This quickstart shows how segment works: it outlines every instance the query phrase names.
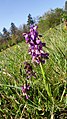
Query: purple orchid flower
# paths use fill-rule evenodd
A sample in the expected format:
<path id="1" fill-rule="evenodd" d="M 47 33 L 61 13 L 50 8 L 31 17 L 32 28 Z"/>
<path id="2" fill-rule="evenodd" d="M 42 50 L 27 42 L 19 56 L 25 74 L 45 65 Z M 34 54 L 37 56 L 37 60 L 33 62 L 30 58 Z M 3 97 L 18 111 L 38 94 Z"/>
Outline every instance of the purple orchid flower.
<path id="1" fill-rule="evenodd" d="M 21 87 L 22 91 L 24 97 L 25 95 L 27 100 L 29 97 L 27 94 L 27 93 L 30 89 L 30 86 L 25 84 Z"/>
<path id="2" fill-rule="evenodd" d="M 33 25 L 31 26 L 30 27 L 30 32 L 28 33 L 23 33 L 23 37 L 24 36 L 27 43 L 29 43 L 29 53 L 32 57 L 32 61 L 35 62 L 39 64 L 41 61 L 41 63 L 45 63 L 45 59 L 48 59 L 49 55 L 49 54 L 44 52 L 42 48 L 45 46 L 46 46 L 46 44 L 41 42 L 41 40 L 39 38 L 37 28 L 38 30 L 38 26 L 34 25 Z"/>

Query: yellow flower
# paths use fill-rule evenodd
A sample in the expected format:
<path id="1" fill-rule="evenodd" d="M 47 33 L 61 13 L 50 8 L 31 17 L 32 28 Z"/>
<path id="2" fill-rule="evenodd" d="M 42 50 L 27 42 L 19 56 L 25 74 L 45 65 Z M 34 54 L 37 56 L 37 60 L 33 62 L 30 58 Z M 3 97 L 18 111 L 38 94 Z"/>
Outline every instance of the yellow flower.
<path id="1" fill-rule="evenodd" d="M 64 30 L 67 30 L 66 24 L 64 27 Z"/>
<path id="2" fill-rule="evenodd" d="M 49 29 L 52 30 L 52 28 Z"/>

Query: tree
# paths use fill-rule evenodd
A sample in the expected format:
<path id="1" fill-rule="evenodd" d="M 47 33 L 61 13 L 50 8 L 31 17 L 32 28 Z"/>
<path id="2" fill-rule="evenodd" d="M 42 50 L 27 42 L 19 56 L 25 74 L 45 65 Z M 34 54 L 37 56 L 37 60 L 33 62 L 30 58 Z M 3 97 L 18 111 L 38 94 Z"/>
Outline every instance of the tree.
<path id="1" fill-rule="evenodd" d="M 10 34 L 4 26 L 3 31 L 3 38 L 4 36 L 7 40 L 9 38 L 9 34 Z"/>
<path id="2" fill-rule="evenodd" d="M 66 0 L 65 5 L 64 13 L 62 17 L 63 18 L 64 24 L 66 28 L 67 31 L 67 2 Z"/>
<path id="3" fill-rule="evenodd" d="M 0 31 L 0 37 L 4 36 L 3 35 Z"/>
<path id="4" fill-rule="evenodd" d="M 6 36 L 7 34 L 7 30 L 4 26 L 3 31 L 3 35 Z"/>
<path id="5" fill-rule="evenodd" d="M 27 25 L 29 26 L 34 24 L 34 21 L 32 17 L 31 18 L 31 14 L 29 14 L 28 17 Z"/>
<path id="6" fill-rule="evenodd" d="M 11 34 L 15 35 L 18 29 L 17 28 L 14 23 L 11 23 L 11 28 L 10 26 Z"/>
<path id="7" fill-rule="evenodd" d="M 52 9 L 47 12 L 41 17 L 40 18 L 38 24 L 38 25 L 40 28 L 39 29 L 41 32 L 42 33 L 49 29 L 50 28 L 52 28 L 56 26 L 57 25 L 59 25 L 63 14 L 64 14 L 64 10 L 60 8 L 57 8 L 53 10 Z"/>
<path id="8" fill-rule="evenodd" d="M 65 3 L 65 10 L 67 13 L 67 0 Z"/>
<path id="9" fill-rule="evenodd" d="M 28 31 L 28 26 L 25 24 L 23 24 L 23 30 L 21 31 L 26 32 Z"/>

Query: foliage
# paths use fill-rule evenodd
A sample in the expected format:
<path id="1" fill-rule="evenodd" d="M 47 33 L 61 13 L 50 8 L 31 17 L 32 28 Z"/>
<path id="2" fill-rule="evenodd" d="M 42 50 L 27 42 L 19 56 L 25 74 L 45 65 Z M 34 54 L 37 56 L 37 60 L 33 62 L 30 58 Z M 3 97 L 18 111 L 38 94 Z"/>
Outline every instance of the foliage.
<path id="1" fill-rule="evenodd" d="M 23 33 L 24 29 L 20 30 L 20 29 L 16 27 L 14 23 L 11 23 L 10 32 L 4 27 L 3 30 L 3 35 L 1 32 L 0 37 L 0 51 L 5 49 L 18 43 L 22 41 L 22 39 L 24 39 L 22 36 L 22 31 Z"/>
<path id="2" fill-rule="evenodd" d="M 51 10 L 47 12 L 41 17 L 40 18 L 38 25 L 39 27 L 39 31 L 40 33 L 44 33 L 44 31 L 48 30 L 50 28 L 56 27 L 55 26 L 60 24 L 62 16 L 64 12 L 63 9 L 59 8 L 57 8 L 53 10 L 51 8 Z"/>

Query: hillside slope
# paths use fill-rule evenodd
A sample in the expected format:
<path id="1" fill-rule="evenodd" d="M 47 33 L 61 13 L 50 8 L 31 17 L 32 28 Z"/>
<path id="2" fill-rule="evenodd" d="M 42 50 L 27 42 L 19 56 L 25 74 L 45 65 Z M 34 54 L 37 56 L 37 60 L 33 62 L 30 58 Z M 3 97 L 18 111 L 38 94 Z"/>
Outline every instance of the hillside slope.
<path id="1" fill-rule="evenodd" d="M 46 101 L 45 102 L 43 98 L 41 105 L 40 102 L 38 104 L 38 97 L 37 99 L 35 93 L 34 93 L 30 95 L 34 95 L 33 101 L 34 102 L 36 103 L 43 108 L 45 108 L 43 106 L 47 107 L 47 111 L 46 108 L 44 113 L 42 110 L 37 111 L 37 108 L 31 108 L 33 107 L 35 107 L 33 103 L 31 107 L 29 107 L 31 104 L 25 100 L 24 99 L 21 91 L 19 91 L 17 87 L 19 87 L 23 85 L 25 79 L 24 70 L 24 61 L 28 60 L 29 62 L 31 59 L 31 57 L 29 57 L 28 52 L 28 48 L 27 44 L 23 41 L 21 41 L 23 42 L 16 45 L 1 52 L 0 53 L 0 88 L 1 94 L 0 92 L 1 102 L 1 110 L 0 108 L 1 115 L 0 119 L 13 119 L 29 118 L 35 119 L 37 116 L 37 119 L 41 118 L 41 119 L 45 118 L 43 117 L 43 113 L 46 118 L 46 112 L 48 116 L 49 110 L 47 113 L 48 107 L 49 106 L 44 106 L 47 104 Z M 52 93 L 54 97 L 55 101 L 55 114 L 56 112 L 56 115 L 58 110 L 60 116 L 58 117 L 61 119 L 66 119 L 67 114 L 66 113 L 66 103 L 67 105 L 66 96 L 66 91 L 65 93 L 64 91 L 66 88 L 66 64 L 67 42 L 67 30 L 64 30 L 62 26 L 61 25 L 57 27 L 52 29 L 51 29 L 43 34 L 43 37 L 40 39 L 44 42 L 46 42 L 46 48 L 44 48 L 48 53 L 49 51 L 49 58 L 45 65 L 43 66 L 45 73 L 46 77 L 50 83 L 52 89 Z M 34 84 L 37 84 L 33 86 L 36 89 L 43 84 L 41 84 L 41 77 L 42 79 L 41 72 L 39 66 L 35 67 L 34 65 L 34 70 L 36 71 L 38 75 L 37 80 L 35 80 L 33 79 Z M 46 99 L 46 92 L 44 96 Z M 27 105 L 28 103 L 30 104 L 28 105 Z M 27 107 L 27 108 L 25 107 L 26 105 Z M 63 91 L 64 93 L 63 95 Z M 36 100 L 34 99 L 36 98 Z M 48 105 L 50 105 L 49 103 Z M 42 112 L 42 114 L 40 113 Z M 40 97 L 39 98 L 40 100 Z M 49 109 L 50 111 L 50 108 Z"/>

